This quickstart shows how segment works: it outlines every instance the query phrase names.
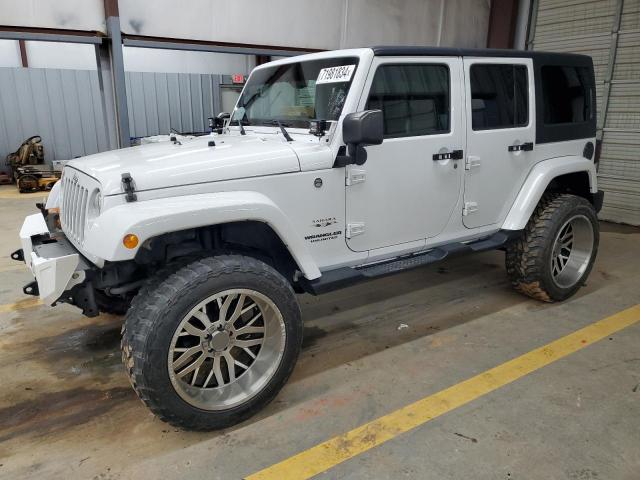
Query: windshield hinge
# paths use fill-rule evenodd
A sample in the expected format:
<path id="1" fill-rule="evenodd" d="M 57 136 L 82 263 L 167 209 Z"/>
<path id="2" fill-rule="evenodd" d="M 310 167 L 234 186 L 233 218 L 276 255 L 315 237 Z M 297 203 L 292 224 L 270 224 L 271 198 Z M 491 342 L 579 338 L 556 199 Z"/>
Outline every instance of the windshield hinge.
<path id="1" fill-rule="evenodd" d="M 345 183 L 348 186 L 356 184 L 365 182 L 366 178 L 366 171 L 363 169 L 355 169 L 353 168 L 348 171 Z"/>
<path id="2" fill-rule="evenodd" d="M 365 223 L 363 222 L 353 222 L 355 223 L 351 223 L 347 224 L 346 233 L 346 238 L 350 239 L 351 238 L 358 235 L 364 234 L 365 230 Z"/>
<path id="3" fill-rule="evenodd" d="M 472 169 L 480 166 L 480 157 L 471 155 L 466 156 L 465 165 L 465 170 L 470 170 Z"/>
<path id="4" fill-rule="evenodd" d="M 472 213 L 474 213 L 478 210 L 478 206 L 477 202 L 465 202 L 464 205 L 463 212 L 462 212 L 464 217 Z"/>

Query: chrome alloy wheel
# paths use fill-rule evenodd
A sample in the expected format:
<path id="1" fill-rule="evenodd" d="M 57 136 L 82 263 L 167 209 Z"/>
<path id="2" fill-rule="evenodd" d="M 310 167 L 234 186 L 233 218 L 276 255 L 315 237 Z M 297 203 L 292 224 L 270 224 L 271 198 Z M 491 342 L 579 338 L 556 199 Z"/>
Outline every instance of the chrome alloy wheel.
<path id="1" fill-rule="evenodd" d="M 561 288 L 568 288 L 574 286 L 582 277 L 590 262 L 593 253 L 594 241 L 593 228 L 589 219 L 583 215 L 576 215 L 567 220 L 560 229 L 554 241 L 551 259 L 551 272 L 554 283 Z"/>
<path id="2" fill-rule="evenodd" d="M 269 298 L 258 292 L 247 289 L 233 289 L 220 292 L 203 300 L 184 316 L 173 335 L 168 354 L 168 371 L 173 386 L 182 399 L 193 406 L 206 410 L 216 410 L 229 409 L 247 401 L 261 391 L 277 371 L 285 349 L 285 326 L 281 312 Z"/>

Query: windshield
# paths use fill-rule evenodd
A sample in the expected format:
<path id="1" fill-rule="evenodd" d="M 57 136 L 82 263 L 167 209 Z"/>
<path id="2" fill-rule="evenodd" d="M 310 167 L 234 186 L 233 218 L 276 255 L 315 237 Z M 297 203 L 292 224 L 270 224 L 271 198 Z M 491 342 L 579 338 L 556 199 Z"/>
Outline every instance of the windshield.
<path id="1" fill-rule="evenodd" d="M 333 121 L 338 119 L 344 105 L 358 62 L 358 57 L 341 57 L 307 61 L 265 68 L 253 72 L 239 99 L 233 117 L 233 121 L 242 120 L 243 125 L 273 125 L 280 121 L 283 125 L 297 128 L 308 128 L 310 119 Z"/>

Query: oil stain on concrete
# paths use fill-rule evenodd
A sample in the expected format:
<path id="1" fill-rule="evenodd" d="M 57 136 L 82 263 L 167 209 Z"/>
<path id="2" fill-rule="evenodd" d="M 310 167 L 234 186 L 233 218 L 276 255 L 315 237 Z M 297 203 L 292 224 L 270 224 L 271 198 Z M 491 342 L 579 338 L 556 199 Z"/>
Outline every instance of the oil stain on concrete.
<path id="1" fill-rule="evenodd" d="M 0 443 L 23 435 L 38 436 L 44 436 L 92 421 L 96 417 L 118 407 L 121 403 L 132 399 L 135 395 L 131 389 L 126 387 L 117 387 L 106 390 L 80 388 L 55 392 L 45 392 L 30 400 L 26 400 L 0 410 Z"/>

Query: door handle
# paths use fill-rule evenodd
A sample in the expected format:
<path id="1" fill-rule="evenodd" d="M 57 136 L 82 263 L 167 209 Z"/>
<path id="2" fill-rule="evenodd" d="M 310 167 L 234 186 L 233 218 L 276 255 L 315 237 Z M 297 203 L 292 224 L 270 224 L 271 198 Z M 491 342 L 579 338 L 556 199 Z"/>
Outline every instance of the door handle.
<path id="1" fill-rule="evenodd" d="M 535 148 L 533 142 L 527 142 L 522 144 L 516 145 L 512 145 L 508 146 L 508 151 L 510 152 L 525 151 L 531 151 Z"/>
<path id="2" fill-rule="evenodd" d="M 433 154 L 433 160 L 435 161 L 442 160 L 446 160 L 450 159 L 455 160 L 461 160 L 463 157 L 463 150 L 453 150 L 453 151 L 445 153 L 441 153 Z"/>

